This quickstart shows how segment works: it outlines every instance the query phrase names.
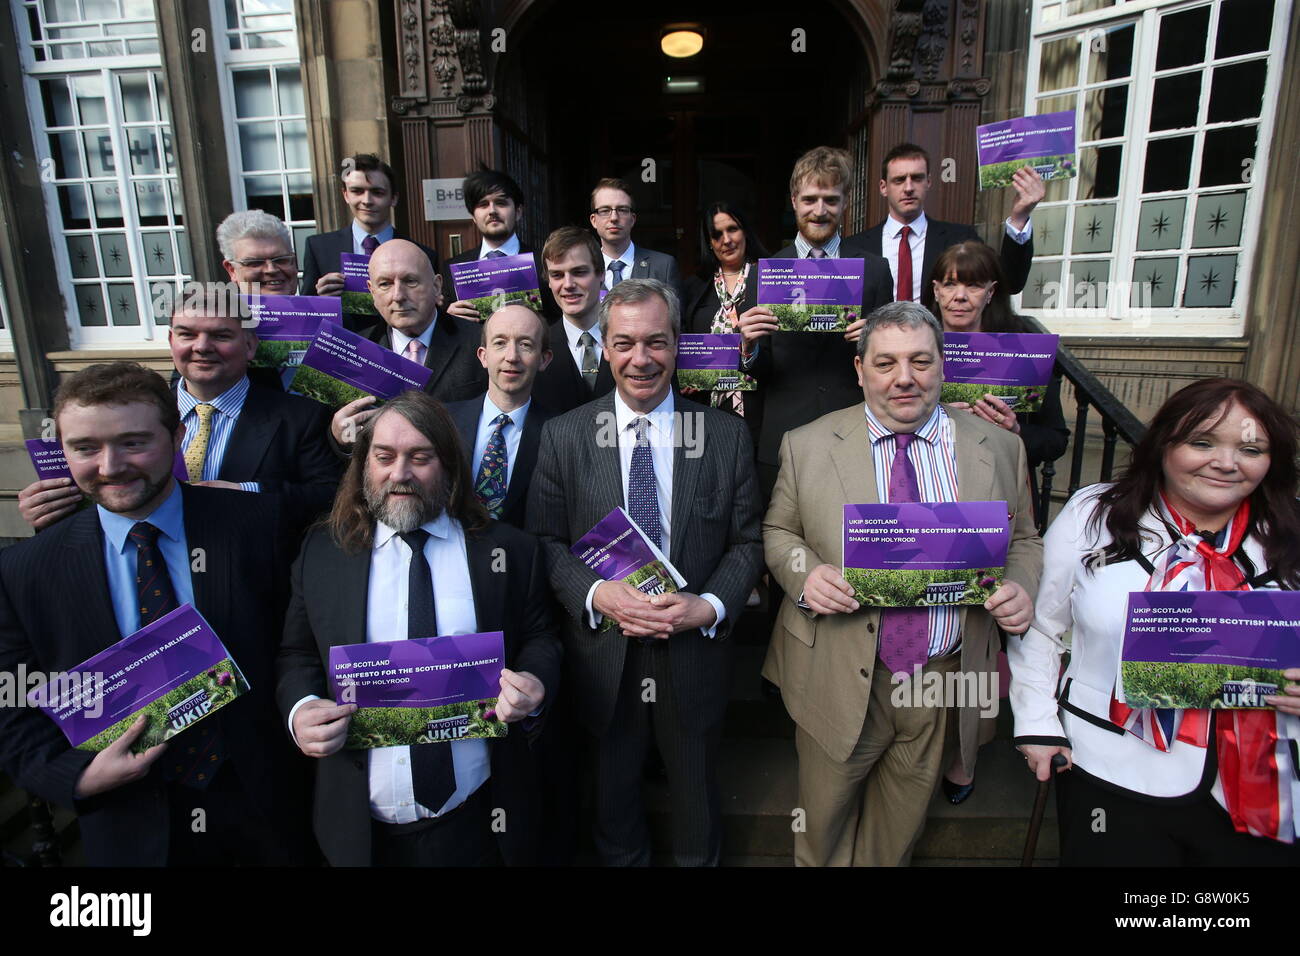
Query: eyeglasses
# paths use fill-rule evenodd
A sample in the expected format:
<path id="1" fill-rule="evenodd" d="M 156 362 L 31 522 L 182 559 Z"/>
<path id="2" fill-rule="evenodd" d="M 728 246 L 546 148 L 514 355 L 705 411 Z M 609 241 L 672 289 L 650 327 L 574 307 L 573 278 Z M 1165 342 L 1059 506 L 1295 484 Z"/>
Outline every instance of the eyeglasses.
<path id="1" fill-rule="evenodd" d="M 624 205 L 614 207 L 608 206 L 597 207 L 593 211 L 594 215 L 601 219 L 607 219 L 616 214 L 621 217 L 629 215 L 633 213 L 632 207 Z"/>
<path id="2" fill-rule="evenodd" d="M 276 257 L 258 258 L 251 258 L 231 260 L 232 264 L 245 268 L 256 268 L 261 267 L 278 269 L 292 266 L 296 268 L 297 263 L 296 254 L 288 254 Z"/>

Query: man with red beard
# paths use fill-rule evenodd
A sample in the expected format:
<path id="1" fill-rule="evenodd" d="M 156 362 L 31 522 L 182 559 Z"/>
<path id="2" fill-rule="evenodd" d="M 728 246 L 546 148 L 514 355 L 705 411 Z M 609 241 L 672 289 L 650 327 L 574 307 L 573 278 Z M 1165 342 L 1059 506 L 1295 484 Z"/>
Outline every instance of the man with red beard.
<path id="1" fill-rule="evenodd" d="M 561 646 L 552 623 L 545 568 L 536 538 L 491 519 L 475 496 L 466 457 L 447 409 L 425 393 L 411 390 L 385 403 L 360 433 L 328 523 L 310 531 L 291 573 L 292 593 L 278 665 L 277 698 L 292 737 L 304 754 L 319 759 L 313 820 L 322 849 L 332 866 L 404 865 L 484 866 L 533 863 L 539 836 L 536 782 L 529 747 L 541 727 L 541 714 L 558 684 Z M 496 714 L 511 726 L 507 737 L 355 751 L 343 749 L 354 705 L 329 701 L 326 667 L 331 646 L 502 630 L 506 665 L 500 672 Z"/>

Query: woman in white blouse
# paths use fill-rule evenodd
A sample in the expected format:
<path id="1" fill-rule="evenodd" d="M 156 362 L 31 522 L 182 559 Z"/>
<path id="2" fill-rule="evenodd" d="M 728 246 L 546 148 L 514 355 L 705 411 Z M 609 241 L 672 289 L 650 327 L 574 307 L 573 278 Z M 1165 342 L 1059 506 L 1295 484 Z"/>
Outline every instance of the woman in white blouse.
<path id="1" fill-rule="evenodd" d="M 1092 486 L 1073 496 L 1048 530 L 1034 622 L 1024 636 L 1007 640 L 1016 742 L 1038 780 L 1048 780 L 1054 754 L 1067 758 L 1057 777 L 1062 865 L 1295 865 L 1300 859 L 1295 830 L 1300 809 L 1295 743 L 1300 731 L 1300 667 L 1284 671 L 1289 682 L 1264 710 L 1161 711 L 1128 709 L 1114 698 L 1129 592 L 1148 590 L 1300 589 L 1300 505 L 1297 501 L 1297 422 L 1260 390 L 1239 380 L 1211 379 L 1191 384 L 1171 397 L 1156 414 L 1125 475 L 1114 483 Z M 1060 655 L 1069 639 L 1070 664 L 1060 676 Z"/>

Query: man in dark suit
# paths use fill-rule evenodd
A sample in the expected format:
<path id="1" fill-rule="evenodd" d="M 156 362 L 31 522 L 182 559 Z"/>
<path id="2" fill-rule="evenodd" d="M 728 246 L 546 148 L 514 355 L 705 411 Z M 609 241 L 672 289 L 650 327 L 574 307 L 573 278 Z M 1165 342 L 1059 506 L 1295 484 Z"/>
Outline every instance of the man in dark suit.
<path id="1" fill-rule="evenodd" d="M 313 818 L 322 849 L 332 865 L 457 865 L 526 864 L 535 859 L 538 836 L 536 790 L 529 744 L 540 729 L 541 710 L 558 684 L 562 648 L 554 630 L 539 543 L 526 533 L 490 519 L 472 493 L 468 468 L 454 426 L 442 405 L 421 392 L 409 391 L 388 402 L 360 436 L 328 525 L 312 529 L 292 570 L 292 593 L 279 657 L 277 699 L 296 743 L 306 755 L 319 758 Z M 326 664 L 331 646 L 446 634 L 504 631 L 506 668 L 501 671 L 496 713 L 511 726 L 506 737 L 360 751 L 343 750 L 354 704 L 335 705 L 327 696 Z"/>
<path id="2" fill-rule="evenodd" d="M 896 301 L 922 301 L 933 264 L 945 249 L 960 242 L 979 239 L 970 225 L 928 219 L 924 211 L 925 200 L 931 185 L 929 155 L 922 147 L 904 142 L 890 150 L 882 162 L 879 192 L 887 201 L 889 213 L 885 221 L 849 239 L 864 242 L 873 254 L 882 256 L 889 262 Z M 1027 280 L 1033 256 L 1031 213 L 1046 193 L 1042 178 L 1030 167 L 1026 166 L 1015 173 L 1013 183 L 1017 197 L 1000 243 L 1001 266 L 1011 294 L 1021 293 Z"/>
<path id="3" fill-rule="evenodd" d="M 758 472 L 765 499 L 769 496 L 778 472 L 780 440 L 786 432 L 832 411 L 858 402 L 860 394 L 852 364 L 864 319 L 860 317 L 849 325 L 845 333 L 779 332 L 774 314 L 761 305 L 741 314 L 742 368 L 758 380 L 764 395 L 764 413 L 757 452 Z M 852 181 L 852 162 L 846 150 L 820 146 L 804 154 L 796 163 L 790 179 L 790 197 L 799 231 L 794 243 L 778 251 L 773 258 L 863 258 L 864 284 L 861 316 L 892 300 L 889 269 L 884 260 L 854 239 L 842 239 L 838 231 Z"/>
<path id="4" fill-rule="evenodd" d="M 478 358 L 488 372 L 488 390 L 479 398 L 448 404 L 447 409 L 457 427 L 474 479 L 474 493 L 492 517 L 522 529 L 525 525 L 527 497 L 544 423 L 552 417 L 551 411 L 533 398 L 533 386 L 538 374 L 552 360 L 545 323 L 537 313 L 523 304 L 513 303 L 496 310 L 482 325 L 482 344 L 478 350 Z"/>
<path id="5" fill-rule="evenodd" d="M 344 279 L 339 258 L 342 253 L 371 255 L 382 243 L 394 238 L 409 238 L 396 231 L 392 218 L 399 199 L 393 168 L 373 154 L 360 154 L 344 159 L 341 178 L 343 198 L 352 215 L 352 221 L 341 229 L 308 237 L 304 256 L 301 295 L 341 295 Z M 434 249 L 418 244 L 434 271 L 438 271 L 438 256 Z M 345 326 L 354 331 L 356 318 L 345 315 Z"/>
<path id="6" fill-rule="evenodd" d="M 179 484 L 170 474 L 184 430 L 175 401 L 162 377 L 133 363 L 120 362 L 86 368 L 62 383 L 53 410 L 64 451 L 78 486 L 96 503 L 40 535 L 0 552 L 0 672 L 65 672 L 183 604 L 191 604 L 204 616 L 250 683 L 250 691 L 165 744 L 134 755 L 129 748 L 147 726 L 142 720 L 99 754 L 74 748 L 44 712 L 25 706 L 0 707 L 0 765 L 23 789 L 77 811 L 86 861 L 94 865 L 197 865 L 301 862 L 306 830 L 297 814 L 284 812 L 306 796 L 303 761 L 289 747 L 275 710 L 271 684 L 285 598 L 288 556 L 276 497 Z M 157 569 L 142 588 L 139 573 L 147 564 Z"/>
<path id="7" fill-rule="evenodd" d="M 496 170 L 482 169 L 466 177 L 461 187 L 466 207 L 482 240 L 480 245 L 463 251 L 448 260 L 442 274 L 443 299 L 455 298 L 456 294 L 451 265 L 492 258 L 532 253 L 537 267 L 538 285 L 542 301 L 542 312 L 549 320 L 559 316 L 547 287 L 540 258 L 532 249 L 521 241 L 515 230 L 525 202 L 522 190 L 510 175 Z M 446 307 L 449 313 L 477 323 L 480 318 L 479 313 L 469 301 L 457 300 Z"/>
<path id="8" fill-rule="evenodd" d="M 608 290 L 625 278 L 654 278 L 666 284 L 677 297 L 680 307 L 681 281 L 676 258 L 652 249 L 634 246 L 630 233 L 636 222 L 636 209 L 629 184 L 617 178 L 601 178 L 592 191 L 590 222 L 600 240 L 604 268 L 602 272 L 604 289 Z"/>
<path id="9" fill-rule="evenodd" d="M 573 409 L 613 390 L 614 380 L 602 349 L 599 316 L 602 271 L 600 247 L 591 233 L 576 227 L 563 227 L 551 233 L 542 251 L 549 289 L 563 317 L 550 325 L 549 334 L 552 361 L 539 375 L 534 391 L 538 398 L 557 414 Z"/>
<path id="10" fill-rule="evenodd" d="M 300 529 L 329 508 L 342 468 L 327 444 L 328 413 L 317 403 L 250 380 L 247 365 L 258 347 L 255 333 L 242 327 L 239 318 L 228 314 L 232 297 L 214 289 L 210 294 L 178 299 L 169 326 L 169 346 L 178 376 L 174 399 L 186 428 L 182 446 L 191 483 L 279 495 L 284 514 L 292 526 Z M 81 502 L 80 490 L 67 479 L 44 479 L 31 484 L 19 494 L 19 513 L 38 531 L 73 513 Z"/>
<path id="11" fill-rule="evenodd" d="M 760 509 L 748 432 L 742 420 L 710 407 L 683 402 L 671 389 L 681 320 L 671 290 L 655 279 L 622 281 L 602 302 L 603 341 L 617 385 L 616 391 L 547 423 L 530 493 L 529 526 L 543 541 L 553 589 L 569 616 L 564 632 L 568 692 L 579 720 L 593 738 L 596 790 L 596 846 L 609 865 L 648 865 L 651 849 L 641 790 L 643 769 L 652 738 L 662 755 L 671 789 L 674 855 L 679 865 L 717 865 L 721 850 L 721 811 L 717 780 L 718 754 L 730 680 L 730 631 L 761 571 Z M 651 596 L 621 581 L 604 581 L 570 552 L 570 547 L 615 508 L 624 508 L 685 578 L 683 590 Z M 602 619 L 611 618 L 618 629 L 602 633 Z"/>

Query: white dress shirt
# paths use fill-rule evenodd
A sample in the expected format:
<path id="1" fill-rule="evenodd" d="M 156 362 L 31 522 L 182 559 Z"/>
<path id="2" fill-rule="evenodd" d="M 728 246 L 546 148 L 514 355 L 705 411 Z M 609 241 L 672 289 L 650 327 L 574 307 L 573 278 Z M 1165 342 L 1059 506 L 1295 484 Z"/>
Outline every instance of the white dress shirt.
<path id="1" fill-rule="evenodd" d="M 527 414 L 531 404 L 531 399 L 515 410 L 508 412 L 504 412 L 494 404 L 489 396 L 485 394 L 482 410 L 477 429 L 473 457 L 470 463 L 471 479 L 477 478 L 480 465 L 495 427 L 491 422 L 502 413 L 510 415 L 511 423 L 504 428 L 503 433 L 507 455 L 507 489 L 514 478 L 516 460 Z"/>
<path id="2" fill-rule="evenodd" d="M 573 357 L 575 365 L 581 373 L 583 360 L 582 357 L 583 347 L 579 340 L 584 330 L 580 329 L 566 318 L 563 321 L 563 326 L 570 351 Z M 603 346 L 599 322 L 597 322 L 588 330 L 594 341 L 593 347 L 598 364 L 600 360 Z"/>
<path id="3" fill-rule="evenodd" d="M 899 235 L 904 225 L 910 225 L 909 245 L 912 255 L 912 301 L 920 302 L 922 283 L 926 278 L 923 274 L 925 258 L 925 239 L 928 228 L 928 221 L 923 211 L 912 223 L 906 224 L 889 214 L 882 228 L 882 254 L 889 264 L 893 289 L 897 289 Z M 1008 217 L 1005 223 L 1006 234 L 1021 246 L 1032 236 L 1032 220 L 1027 221 L 1023 230 L 1015 230 Z"/>
<path id="4" fill-rule="evenodd" d="M 512 233 L 505 241 L 498 246 L 492 246 L 486 238 L 481 242 L 478 259 L 485 259 L 491 251 L 500 251 L 506 256 L 514 256 L 520 254 L 520 241 L 516 233 Z"/>
<path id="5" fill-rule="evenodd" d="M 605 269 L 603 284 L 607 290 L 612 288 L 613 275 L 608 268 L 613 261 L 623 261 L 622 279 L 626 279 L 631 277 L 635 261 L 635 246 L 630 240 L 627 247 L 618 257 L 610 257 L 602 248 L 602 255 L 604 259 Z"/>
<path id="6" fill-rule="evenodd" d="M 630 509 L 628 494 L 631 462 L 636 440 L 636 430 L 628 426 L 636 419 L 643 416 L 650 422 L 646 434 L 651 451 L 661 523 L 660 549 L 665 556 L 671 554 L 671 520 L 675 419 L 674 397 L 671 390 L 657 407 L 643 415 L 630 409 L 616 390 L 613 394 L 615 416 L 619 447 L 620 467 L 624 506 Z M 710 592 L 699 595 L 713 606 L 717 616 L 713 625 L 703 631 L 711 639 L 726 615 L 725 608 L 720 600 Z M 586 606 L 593 629 L 599 625 L 602 615 L 595 610 L 592 602 L 595 592 L 601 581 L 596 581 L 587 594 Z"/>
<path id="7" fill-rule="evenodd" d="M 409 343 L 414 340 L 395 328 L 390 327 L 392 346 L 393 351 L 404 357 L 409 357 L 406 352 Z M 428 353 L 430 349 L 432 336 L 437 323 L 437 313 L 435 312 L 433 319 L 422 333 L 414 339 L 419 341 L 425 348 L 426 363 Z"/>

